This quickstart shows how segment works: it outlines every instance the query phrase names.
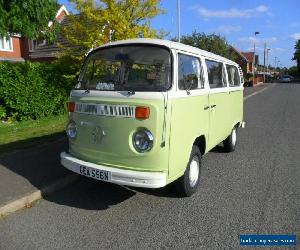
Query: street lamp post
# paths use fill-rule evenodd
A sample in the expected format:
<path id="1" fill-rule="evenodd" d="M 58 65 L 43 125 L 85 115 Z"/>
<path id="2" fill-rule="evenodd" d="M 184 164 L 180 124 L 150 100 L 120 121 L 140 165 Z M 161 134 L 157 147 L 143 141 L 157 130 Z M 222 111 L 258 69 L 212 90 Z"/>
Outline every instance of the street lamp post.
<path id="1" fill-rule="evenodd" d="M 267 51 L 267 72 L 269 72 L 269 51 L 272 49 L 268 48 Z"/>
<path id="2" fill-rule="evenodd" d="M 253 83 L 254 85 L 255 75 L 255 52 L 256 46 L 255 48 L 256 35 L 260 34 L 260 33 L 256 31 L 254 34 L 255 35 L 254 44 L 254 50 L 253 65 Z"/>
<path id="3" fill-rule="evenodd" d="M 178 41 L 179 43 L 181 39 L 180 38 L 181 34 L 180 36 L 180 0 L 177 0 L 177 14 L 178 28 Z"/>
<path id="4" fill-rule="evenodd" d="M 266 76 L 265 78 L 266 68 L 266 41 L 264 44 L 264 71 L 263 75 L 264 83 L 266 82 Z"/>

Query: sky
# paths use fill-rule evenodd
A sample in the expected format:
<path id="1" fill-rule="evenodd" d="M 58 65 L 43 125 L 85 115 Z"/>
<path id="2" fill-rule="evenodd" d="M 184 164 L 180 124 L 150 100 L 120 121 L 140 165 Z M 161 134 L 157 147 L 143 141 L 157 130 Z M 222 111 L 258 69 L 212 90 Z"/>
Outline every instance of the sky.
<path id="1" fill-rule="evenodd" d="M 256 44 L 256 54 L 259 54 L 259 64 L 263 63 L 264 42 L 269 49 L 269 64 L 274 66 L 276 56 L 277 65 L 284 67 L 290 67 L 297 64 L 291 60 L 293 56 L 295 41 L 300 38 L 300 0 L 253 0 L 249 1 L 241 0 L 226 0 L 222 1 L 218 0 L 180 0 L 181 12 L 180 10 L 181 22 L 181 34 L 186 35 L 190 34 L 194 31 L 201 32 L 208 34 L 215 33 L 224 36 L 229 43 L 241 51 L 253 51 L 254 40 Z M 161 0 L 161 6 L 165 11 L 165 13 L 154 18 L 151 23 L 152 27 L 156 29 L 162 29 L 169 33 L 169 37 L 177 37 L 177 0 Z M 71 8 L 67 0 L 59 0 L 59 3 L 65 4 L 68 9 Z M 255 37 L 254 32 L 260 32 Z"/>

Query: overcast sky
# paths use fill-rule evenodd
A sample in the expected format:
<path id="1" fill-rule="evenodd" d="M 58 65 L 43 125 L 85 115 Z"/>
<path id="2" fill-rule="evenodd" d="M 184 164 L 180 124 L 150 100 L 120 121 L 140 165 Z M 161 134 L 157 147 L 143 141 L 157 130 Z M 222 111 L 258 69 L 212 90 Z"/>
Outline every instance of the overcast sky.
<path id="1" fill-rule="evenodd" d="M 274 66 L 275 56 L 279 59 L 282 66 L 290 67 L 296 63 L 290 59 L 293 57 L 295 41 L 300 38 L 300 0 L 267 0 L 263 1 L 255 0 L 248 1 L 242 0 L 228 0 L 224 1 L 212 0 L 181 0 L 181 34 L 190 34 L 192 31 L 203 32 L 207 34 L 214 33 L 224 35 L 231 44 L 242 51 L 253 51 L 253 44 L 255 39 L 257 52 L 260 56 L 260 63 L 263 63 L 263 43 L 267 42 L 267 47 L 271 49 L 269 52 L 269 63 Z M 162 0 L 162 7 L 165 9 L 166 13 L 155 18 L 151 25 L 155 28 L 162 29 L 170 33 L 170 37 L 177 36 L 177 0 Z M 60 0 L 59 2 L 68 5 L 66 0 Z M 255 38 L 254 32 L 257 31 L 261 33 Z"/>

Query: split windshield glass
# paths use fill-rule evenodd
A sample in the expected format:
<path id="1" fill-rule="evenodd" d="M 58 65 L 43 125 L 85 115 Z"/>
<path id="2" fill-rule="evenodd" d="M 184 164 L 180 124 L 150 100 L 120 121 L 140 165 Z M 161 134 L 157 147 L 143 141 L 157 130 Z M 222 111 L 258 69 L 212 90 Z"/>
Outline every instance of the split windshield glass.
<path id="1" fill-rule="evenodd" d="M 83 68 L 83 72 L 80 76 L 76 89 L 84 89 L 104 91 L 165 91 L 169 89 L 171 85 L 171 58 L 169 49 L 151 45 L 127 45 L 125 46 L 115 46 L 101 49 L 91 53 L 88 57 Z"/>

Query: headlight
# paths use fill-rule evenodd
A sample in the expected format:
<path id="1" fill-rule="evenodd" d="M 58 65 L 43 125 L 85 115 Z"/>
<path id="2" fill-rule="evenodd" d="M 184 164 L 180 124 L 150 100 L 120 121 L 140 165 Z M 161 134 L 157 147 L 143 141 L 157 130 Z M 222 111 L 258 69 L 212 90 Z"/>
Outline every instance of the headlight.
<path id="1" fill-rule="evenodd" d="M 153 145 L 153 136 L 151 132 L 145 129 L 140 129 L 133 134 L 133 145 L 136 150 L 137 151 L 141 153 L 151 150 L 151 149 Z"/>
<path id="2" fill-rule="evenodd" d="M 70 121 L 67 126 L 66 131 L 67 134 L 70 139 L 75 139 L 77 135 L 77 127 L 75 122 L 74 121 Z"/>

